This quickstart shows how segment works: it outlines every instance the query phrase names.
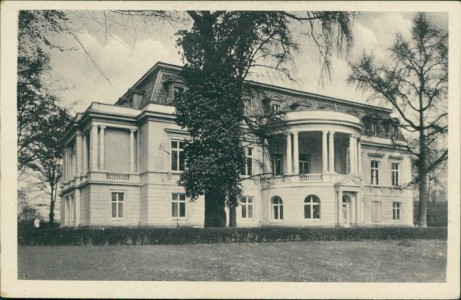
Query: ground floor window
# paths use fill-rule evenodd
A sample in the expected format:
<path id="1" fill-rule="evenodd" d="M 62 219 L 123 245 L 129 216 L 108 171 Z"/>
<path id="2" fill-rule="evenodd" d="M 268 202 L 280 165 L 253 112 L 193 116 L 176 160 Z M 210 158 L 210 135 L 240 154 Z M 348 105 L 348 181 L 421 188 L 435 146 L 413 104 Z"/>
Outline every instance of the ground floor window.
<path id="1" fill-rule="evenodd" d="M 64 198 L 64 221 L 65 225 L 69 226 L 74 224 L 75 222 L 75 205 L 73 199 L 73 195 L 69 196 Z"/>
<path id="2" fill-rule="evenodd" d="M 373 222 L 377 222 L 381 221 L 381 202 L 377 201 L 373 201 L 372 204 L 372 220 Z"/>
<path id="3" fill-rule="evenodd" d="M 283 203 L 282 199 L 278 196 L 276 196 L 272 198 L 272 218 L 275 220 L 282 220 L 283 218 Z"/>
<path id="4" fill-rule="evenodd" d="M 173 193 L 172 196 L 172 217 L 177 218 L 185 218 L 186 216 L 186 198 L 185 194 L 181 193 Z"/>
<path id="5" fill-rule="evenodd" d="M 400 220 L 400 203 L 398 202 L 393 202 L 393 220 Z"/>
<path id="6" fill-rule="evenodd" d="M 112 192 L 111 195 L 112 195 L 111 199 L 112 211 L 112 219 L 122 219 L 124 218 L 125 200 L 125 193 L 123 192 Z"/>
<path id="7" fill-rule="evenodd" d="M 304 215 L 305 219 L 319 219 L 320 217 L 320 200 L 318 196 L 314 195 L 309 195 L 305 198 L 304 203 Z"/>
<path id="8" fill-rule="evenodd" d="M 242 219 L 253 219 L 254 213 L 254 198 L 251 196 L 243 196 L 241 200 L 242 214 Z"/>

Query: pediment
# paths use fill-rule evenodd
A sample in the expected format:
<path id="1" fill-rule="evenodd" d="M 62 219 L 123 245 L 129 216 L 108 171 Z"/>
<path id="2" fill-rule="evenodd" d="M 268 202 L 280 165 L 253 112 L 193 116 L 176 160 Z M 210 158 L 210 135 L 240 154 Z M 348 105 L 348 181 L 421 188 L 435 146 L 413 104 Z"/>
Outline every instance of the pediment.
<path id="1" fill-rule="evenodd" d="M 357 187 L 361 187 L 361 179 L 358 177 L 347 177 L 336 184 L 340 186 Z"/>

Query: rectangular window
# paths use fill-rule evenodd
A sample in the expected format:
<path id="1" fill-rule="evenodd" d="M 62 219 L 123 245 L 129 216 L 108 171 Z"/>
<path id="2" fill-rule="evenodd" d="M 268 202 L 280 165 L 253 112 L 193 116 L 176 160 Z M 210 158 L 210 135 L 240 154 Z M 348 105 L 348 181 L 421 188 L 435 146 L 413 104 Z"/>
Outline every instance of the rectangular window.
<path id="1" fill-rule="evenodd" d="M 372 160 L 371 163 L 371 184 L 374 185 L 379 185 L 379 161 L 375 160 Z"/>
<path id="2" fill-rule="evenodd" d="M 299 173 L 302 174 L 306 174 L 310 173 L 310 155 L 308 154 L 300 154 L 299 157 Z"/>
<path id="3" fill-rule="evenodd" d="M 394 186 L 398 186 L 399 184 L 399 163 L 392 163 L 391 167 L 392 185 Z"/>
<path id="4" fill-rule="evenodd" d="M 245 158 L 245 162 L 242 171 L 242 175 L 246 175 L 251 176 L 252 174 L 252 155 L 253 149 L 251 148 L 244 148 Z"/>
<path id="5" fill-rule="evenodd" d="M 185 165 L 184 146 L 184 142 L 182 141 L 171 141 L 171 170 L 176 171 L 184 171 L 185 169 Z"/>
<path id="6" fill-rule="evenodd" d="M 112 219 L 120 219 L 124 218 L 124 201 L 125 201 L 123 192 L 112 192 L 111 204 L 112 206 Z"/>
<path id="7" fill-rule="evenodd" d="M 241 198 L 242 214 L 242 219 L 253 219 L 254 209 L 254 201 L 253 197 L 249 196 L 245 196 Z"/>
<path id="8" fill-rule="evenodd" d="M 280 154 L 273 154 L 272 157 L 272 171 L 273 175 L 282 175 L 283 173 L 283 162 L 282 155 Z"/>
<path id="9" fill-rule="evenodd" d="M 179 193 L 173 193 L 172 196 L 172 217 L 177 218 L 185 218 L 186 216 L 186 198 L 185 194 Z"/>
<path id="10" fill-rule="evenodd" d="M 271 106 L 273 114 L 275 114 L 279 113 L 280 109 L 280 105 L 278 104 L 272 104 Z"/>
<path id="11" fill-rule="evenodd" d="M 372 221 L 375 222 L 380 222 L 381 220 L 381 202 L 377 201 L 373 201 L 372 204 Z"/>
<path id="12" fill-rule="evenodd" d="M 400 203 L 398 202 L 393 202 L 393 220 L 400 220 Z"/>

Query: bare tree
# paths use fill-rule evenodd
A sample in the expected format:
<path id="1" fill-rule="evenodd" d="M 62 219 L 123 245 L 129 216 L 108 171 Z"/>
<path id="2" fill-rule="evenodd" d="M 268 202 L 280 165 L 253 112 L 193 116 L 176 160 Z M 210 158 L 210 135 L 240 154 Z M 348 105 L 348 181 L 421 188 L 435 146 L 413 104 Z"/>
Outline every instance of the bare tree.
<path id="1" fill-rule="evenodd" d="M 390 63 L 378 66 L 373 55 L 364 54 L 359 63 L 350 63 L 351 71 L 348 82 L 356 84 L 358 88 L 372 92 L 374 97 L 378 97 L 391 104 L 401 120 L 400 127 L 407 132 L 406 136 L 408 141 L 407 151 L 414 155 L 417 172 L 415 180 L 419 186 L 419 211 L 418 222 L 421 227 L 427 227 L 428 177 L 430 173 L 448 158 L 448 151 L 444 142 L 448 130 L 447 123 L 448 53 L 448 33 L 432 24 L 426 14 L 420 13 L 414 17 L 411 33 L 411 40 L 407 41 L 402 35 L 398 34 L 395 42 L 391 49 L 391 58 Z"/>

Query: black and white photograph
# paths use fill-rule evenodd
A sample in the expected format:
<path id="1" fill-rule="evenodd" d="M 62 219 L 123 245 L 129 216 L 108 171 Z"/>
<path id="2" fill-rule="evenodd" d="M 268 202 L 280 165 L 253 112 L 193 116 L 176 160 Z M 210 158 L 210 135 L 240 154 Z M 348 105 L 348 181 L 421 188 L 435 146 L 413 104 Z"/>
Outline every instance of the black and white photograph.
<path id="1" fill-rule="evenodd" d="M 460 295 L 460 188 L 460 36 L 461 4 L 457 2 L 335 2 L 331 1 L 159 2 L 83 2 L 2 2 L 1 101 L 1 186 L 1 292 L 4 297 L 115 298 L 213 298 L 458 299 Z"/>

